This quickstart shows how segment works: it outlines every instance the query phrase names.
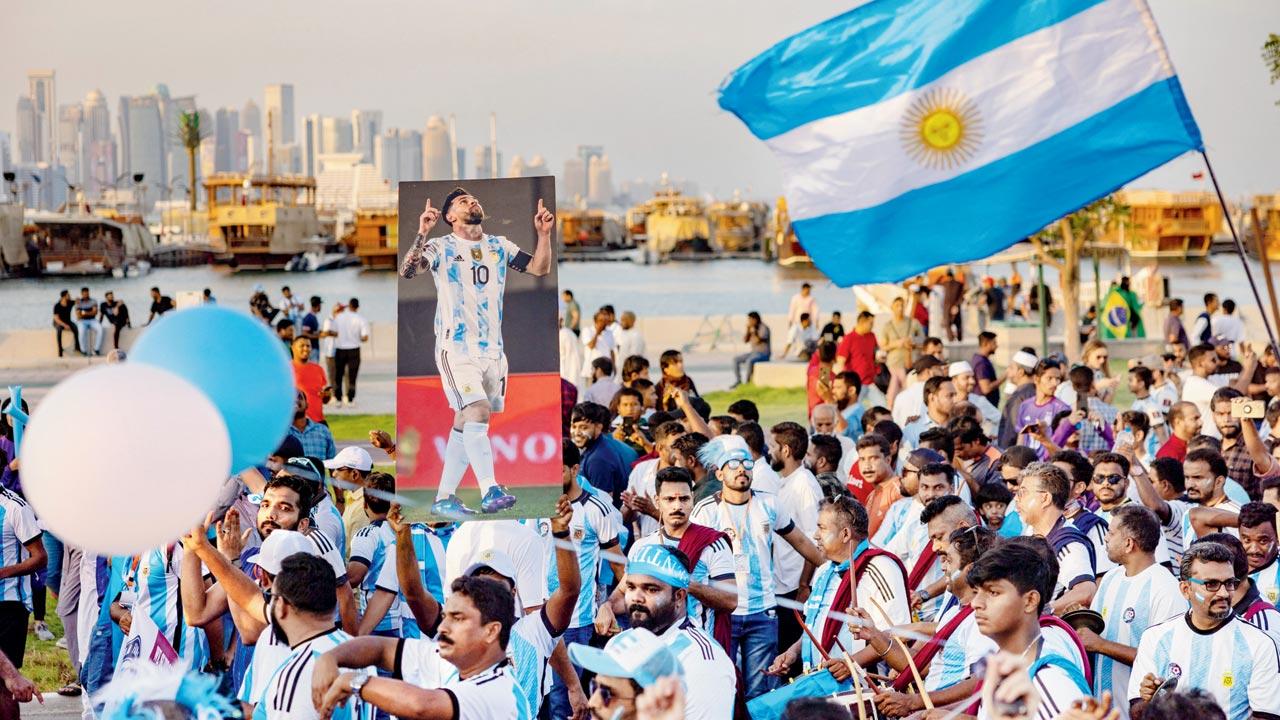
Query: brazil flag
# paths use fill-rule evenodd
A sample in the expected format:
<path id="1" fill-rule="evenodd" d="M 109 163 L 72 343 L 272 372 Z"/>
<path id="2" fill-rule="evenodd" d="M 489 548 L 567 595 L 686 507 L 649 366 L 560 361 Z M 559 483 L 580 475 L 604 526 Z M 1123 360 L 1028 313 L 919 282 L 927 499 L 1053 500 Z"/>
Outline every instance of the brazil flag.
<path id="1" fill-rule="evenodd" d="M 1098 318 L 1103 338 L 1125 338 L 1130 336 L 1132 321 L 1132 309 L 1118 286 L 1110 289 Z"/>

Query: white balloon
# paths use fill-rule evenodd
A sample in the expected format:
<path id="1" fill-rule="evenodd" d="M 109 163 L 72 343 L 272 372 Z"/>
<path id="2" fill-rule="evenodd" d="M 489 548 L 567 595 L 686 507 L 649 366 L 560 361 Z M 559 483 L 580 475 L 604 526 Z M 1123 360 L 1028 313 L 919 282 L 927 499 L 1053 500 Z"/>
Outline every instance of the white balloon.
<path id="1" fill-rule="evenodd" d="M 79 372 L 55 386 L 33 410 L 19 454 L 23 491 L 44 526 L 61 539 L 95 554 L 132 555 L 176 541 L 211 509 L 231 466 L 230 441 L 222 415 L 202 391 L 177 375 L 153 366 L 125 363 Z"/>

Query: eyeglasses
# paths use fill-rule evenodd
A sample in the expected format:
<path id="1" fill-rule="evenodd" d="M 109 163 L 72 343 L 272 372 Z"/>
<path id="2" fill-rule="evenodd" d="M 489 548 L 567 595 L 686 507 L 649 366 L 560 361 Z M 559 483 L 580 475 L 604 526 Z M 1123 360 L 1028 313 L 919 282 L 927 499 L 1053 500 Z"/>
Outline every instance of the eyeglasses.
<path id="1" fill-rule="evenodd" d="M 723 466 L 731 470 L 736 470 L 740 468 L 743 468 L 747 470 L 752 470 L 755 464 L 753 460 L 729 459 Z"/>
<path id="2" fill-rule="evenodd" d="M 1203 580 L 1196 578 L 1188 578 L 1187 581 L 1202 586 L 1210 593 L 1216 593 L 1225 587 L 1228 592 L 1233 592 L 1240 586 L 1241 582 L 1239 579 L 1231 578 L 1224 580 L 1210 579 L 1212 580 Z"/>
<path id="3" fill-rule="evenodd" d="M 616 691 L 608 686 L 598 682 L 594 677 L 590 683 L 590 687 L 591 695 L 600 694 L 602 703 L 606 706 L 611 705 L 615 699 L 621 701 L 634 701 L 636 696 L 624 696 L 618 695 Z"/>
<path id="4" fill-rule="evenodd" d="M 1093 482 L 1099 484 L 1117 485 L 1121 483 L 1125 480 L 1124 476 L 1117 474 L 1109 474 L 1107 475 L 1094 476 Z"/>

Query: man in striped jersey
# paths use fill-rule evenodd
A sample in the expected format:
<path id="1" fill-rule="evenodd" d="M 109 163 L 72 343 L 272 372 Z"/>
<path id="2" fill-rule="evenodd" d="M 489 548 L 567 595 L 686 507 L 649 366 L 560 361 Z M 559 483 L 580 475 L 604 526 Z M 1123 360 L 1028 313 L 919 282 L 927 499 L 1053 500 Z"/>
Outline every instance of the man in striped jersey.
<path id="1" fill-rule="evenodd" d="M 109 613 L 128 637 L 134 617 L 147 617 L 156 627 L 159 635 L 165 638 L 178 655 L 179 663 L 189 669 L 202 670 L 209 654 L 209 646 L 204 632 L 188 623 L 180 608 L 181 579 L 179 571 L 185 554 L 181 545 L 175 544 L 153 549 L 136 556 L 126 581 L 134 592 L 134 601 L 127 608 L 119 597 L 112 605 Z M 204 589 L 203 580 L 196 580 L 198 587 Z"/>
<path id="2" fill-rule="evenodd" d="M 1270 504 L 1259 502 L 1252 502 L 1242 506 L 1238 516 L 1240 539 L 1244 547 L 1248 562 L 1249 574 L 1262 598 L 1274 605 L 1280 604 L 1280 563 L 1276 563 L 1277 553 L 1277 539 L 1276 508 Z"/>
<path id="3" fill-rule="evenodd" d="M 621 583 L 630 627 L 647 629 L 668 646 L 679 661 L 687 687 L 683 717 L 689 720 L 727 720 L 733 716 L 734 704 L 730 698 L 736 689 L 737 680 L 733 664 L 722 647 L 688 617 L 686 597 L 689 587 L 688 558 L 679 549 L 658 543 L 648 543 L 634 549 L 628 559 L 625 577 Z"/>
<path id="4" fill-rule="evenodd" d="M 996 644 L 1000 651 L 1028 658 L 1031 662 L 1028 672 L 1041 701 L 1036 714 L 1037 720 L 1053 720 L 1080 698 L 1091 693 L 1077 658 L 1059 652 L 1042 636 L 1039 616 L 1045 612 L 1054 583 L 1050 566 L 1036 551 L 1024 544 L 1007 542 L 992 549 L 977 559 L 967 573 L 966 582 L 976 592 L 971 602 L 979 631 Z M 979 718 L 990 717 L 984 704 L 979 710 Z"/>
<path id="5" fill-rule="evenodd" d="M 346 566 L 346 573 L 353 587 L 360 590 L 358 601 L 361 615 L 357 635 L 400 636 L 399 591 L 395 567 L 395 531 L 385 522 L 391 503 L 385 497 L 366 493 L 363 497 L 366 515 L 371 522 L 352 536 L 351 557 Z M 366 479 L 367 488 L 385 494 L 395 493 L 394 478 L 387 473 L 375 472 Z"/>
<path id="6" fill-rule="evenodd" d="M 1188 604 L 1178 590 L 1178 583 L 1170 573 L 1157 562 L 1155 553 L 1158 541 L 1162 539 L 1159 522 L 1151 511 L 1139 505 L 1131 504 L 1116 508 L 1111 515 L 1106 540 L 1106 550 L 1115 567 L 1104 575 L 1090 607 L 1102 615 L 1106 625 L 1100 635 L 1087 628 L 1078 628 L 1077 633 L 1088 652 L 1097 653 L 1093 692 L 1099 697 L 1106 690 L 1116 697 L 1127 691 L 1130 673 L 1139 640 L 1149 627 L 1187 612 Z M 1123 717 L 1128 717 L 1127 703 L 1116 704 Z"/>
<path id="7" fill-rule="evenodd" d="M 537 714 L 543 698 L 548 660 L 572 619 L 582 580 L 573 544 L 569 543 L 572 509 L 567 497 L 562 497 L 557 506 L 557 515 L 551 519 L 551 531 L 556 543 L 557 586 L 540 610 L 515 620 L 509 631 L 509 640 L 502 641 L 510 664 L 502 671 L 513 676 L 521 698 L 516 708 L 521 714 L 508 715 L 523 719 Z M 390 638 L 362 637 L 345 644 L 321 659 L 318 688 L 329 688 L 330 693 L 341 694 L 343 678 L 339 676 L 340 668 L 374 665 L 411 684 L 430 689 L 440 687 L 443 680 L 432 670 L 437 643 L 427 637 L 396 640 Z M 411 530 L 394 506 L 388 519 L 397 530 L 396 565 L 399 581 L 407 606 L 426 635 L 433 634 L 453 602 L 453 595 L 444 607 L 427 591 L 421 580 L 416 557 L 405 540 Z M 454 584 L 455 593 L 459 583 L 476 580 L 491 581 L 502 586 L 509 606 L 513 605 L 517 571 L 514 562 L 501 551 L 489 551 L 464 571 Z M 316 701 L 321 702 L 324 690 L 318 690 Z M 392 711 L 390 707 L 379 704 L 382 709 Z M 414 659 L 404 664 L 405 657 Z"/>
<path id="8" fill-rule="evenodd" d="M 1064 513 L 1071 495 L 1071 481 L 1065 471 L 1053 464 L 1038 462 L 1030 465 L 1021 472 L 1016 501 L 1024 526 L 1023 534 L 1039 536 L 1046 539 L 1057 555 L 1059 570 L 1056 586 L 1043 600 L 1053 614 L 1060 614 L 1066 607 L 1088 606 L 1096 589 L 1096 577 L 1094 547 L 1083 533 L 1068 522 Z"/>
<path id="9" fill-rule="evenodd" d="M 1248 576 L 1248 563 L 1244 546 L 1235 535 L 1224 533 L 1211 533 L 1197 540 L 1197 543 L 1211 542 L 1222 545 L 1233 552 L 1233 566 L 1240 584 L 1231 594 L 1232 610 L 1247 622 L 1265 631 L 1280 645 L 1280 613 L 1273 604 L 1261 597 L 1253 581 Z"/>
<path id="10" fill-rule="evenodd" d="M 32 510 L 23 498 L 6 488 L 0 488 L 0 563 L 3 567 L 4 578 L 0 580 L 0 651 L 15 668 L 22 668 L 28 632 L 28 621 L 32 608 L 31 575 L 47 565 L 47 553 L 43 544 L 42 534 Z M 9 693 L 0 683 L 0 706 Z"/>
<path id="11" fill-rule="evenodd" d="M 539 276 L 549 274 L 551 267 L 550 237 L 556 218 L 539 200 L 534 222 L 538 243 L 532 256 L 505 237 L 486 234 L 481 225 L 485 215 L 479 200 L 460 187 L 448 193 L 440 210 L 433 207 L 429 198 L 419 221 L 419 231 L 401 266 L 400 275 L 409 280 L 422 271 L 430 271 L 437 293 L 435 327 L 435 356 L 448 402 L 455 414 L 445 452 L 444 467 L 432 512 L 438 515 L 459 515 L 473 513 L 457 498 L 456 491 L 469 464 L 482 490 L 481 510 L 488 514 L 514 506 L 516 498 L 495 481 L 491 443 L 488 434 L 490 414 L 503 412 L 507 385 L 507 364 L 502 335 L 503 307 L 507 269 Z M 426 237 L 442 216 L 453 230 L 442 237 Z"/>
<path id="12" fill-rule="evenodd" d="M 336 607 L 332 568 L 323 559 L 302 551 L 284 558 L 272 585 L 269 611 L 273 633 L 290 646 L 290 653 L 274 671 L 254 711 L 253 720 L 312 720 L 320 717 L 312 700 L 313 677 L 318 657 L 349 639 L 349 635 L 334 625 L 333 618 Z M 355 697 L 334 706 L 325 717 L 340 720 L 355 720 L 369 717 L 368 709 Z"/>
<path id="13" fill-rule="evenodd" d="M 753 463 L 749 451 L 736 447 L 731 448 L 718 437 L 705 445 L 699 453 L 699 461 L 716 475 L 722 486 L 721 492 L 711 495 L 695 505 L 691 518 L 693 522 L 719 530 L 729 536 L 733 548 L 738 592 L 738 603 L 732 619 L 732 657 L 746 683 L 745 693 L 748 700 L 773 689 L 776 679 L 764 673 L 776 653 L 778 623 L 773 582 L 773 535 L 779 535 L 802 555 L 806 562 L 800 577 L 801 584 L 808 585 L 815 567 L 826 560 L 815 545 L 799 531 L 790 515 L 771 495 L 754 493 L 751 488 Z"/>
<path id="14" fill-rule="evenodd" d="M 1263 631 L 1245 622 L 1232 611 L 1231 596 L 1241 583 L 1235 572 L 1233 551 L 1217 543 L 1205 542 L 1190 546 L 1182 557 L 1179 589 L 1191 608 L 1188 613 L 1150 628 L 1140 640 L 1127 691 L 1132 713 L 1138 714 L 1140 707 L 1132 704 L 1150 702 L 1158 687 L 1176 677 L 1178 691 L 1199 689 L 1211 694 L 1230 720 L 1250 718 L 1280 718 L 1280 652 L 1275 641 Z"/>

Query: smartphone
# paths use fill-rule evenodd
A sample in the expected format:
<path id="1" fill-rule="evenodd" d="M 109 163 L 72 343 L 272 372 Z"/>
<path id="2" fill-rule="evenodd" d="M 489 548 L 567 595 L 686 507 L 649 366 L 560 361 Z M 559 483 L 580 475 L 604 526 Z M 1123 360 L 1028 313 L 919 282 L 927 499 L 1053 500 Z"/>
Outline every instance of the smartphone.
<path id="1" fill-rule="evenodd" d="M 1266 405 L 1265 401 L 1249 399 L 1242 397 L 1232 399 L 1231 414 L 1232 418 L 1249 419 L 1261 419 L 1265 418 L 1266 410 Z"/>

